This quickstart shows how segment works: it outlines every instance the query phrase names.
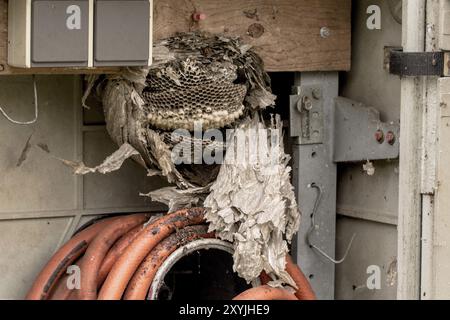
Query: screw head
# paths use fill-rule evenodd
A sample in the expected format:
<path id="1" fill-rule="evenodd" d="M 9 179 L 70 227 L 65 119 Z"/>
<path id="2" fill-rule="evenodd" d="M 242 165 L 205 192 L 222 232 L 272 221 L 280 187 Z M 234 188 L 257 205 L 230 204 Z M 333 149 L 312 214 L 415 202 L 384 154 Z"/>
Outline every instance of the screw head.
<path id="1" fill-rule="evenodd" d="M 394 145 L 396 141 L 396 137 L 394 133 L 391 131 L 389 131 L 386 135 L 386 139 L 387 143 L 391 144 L 389 145 Z"/>
<path id="2" fill-rule="evenodd" d="M 320 34 L 322 38 L 328 38 L 331 34 L 331 32 L 329 28 L 327 27 L 322 27 L 320 30 Z"/>
<path id="3" fill-rule="evenodd" d="M 307 111 L 310 111 L 312 109 L 313 105 L 311 100 L 308 96 L 304 96 L 302 99 L 303 108 Z"/>
<path id="4" fill-rule="evenodd" d="M 377 130 L 375 134 L 375 138 L 377 142 L 381 144 L 382 143 L 384 142 L 384 132 L 381 130 Z"/>

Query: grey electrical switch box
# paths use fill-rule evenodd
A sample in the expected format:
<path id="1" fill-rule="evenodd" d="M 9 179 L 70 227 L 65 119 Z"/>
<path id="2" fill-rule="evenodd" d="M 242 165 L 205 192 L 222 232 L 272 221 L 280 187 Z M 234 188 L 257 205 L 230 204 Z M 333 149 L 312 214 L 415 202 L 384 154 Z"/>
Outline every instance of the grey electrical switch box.
<path id="1" fill-rule="evenodd" d="M 28 68 L 35 67 L 59 67 L 146 66 L 150 65 L 152 60 L 152 0 L 130 0 L 126 1 L 108 0 L 10 0 L 8 4 L 8 62 L 11 66 Z"/>
<path id="2" fill-rule="evenodd" d="M 76 1 L 46 1 L 36 0 L 32 2 L 31 55 L 31 66 L 88 66 L 89 20 L 89 4 L 88 0 Z"/>
<path id="3" fill-rule="evenodd" d="M 133 1 L 103 0 L 97 0 L 95 8 L 94 47 L 94 66 L 114 66 L 127 65 L 132 66 L 147 65 L 149 61 L 151 53 L 150 25 L 151 21 L 151 7 L 148 0 Z"/>

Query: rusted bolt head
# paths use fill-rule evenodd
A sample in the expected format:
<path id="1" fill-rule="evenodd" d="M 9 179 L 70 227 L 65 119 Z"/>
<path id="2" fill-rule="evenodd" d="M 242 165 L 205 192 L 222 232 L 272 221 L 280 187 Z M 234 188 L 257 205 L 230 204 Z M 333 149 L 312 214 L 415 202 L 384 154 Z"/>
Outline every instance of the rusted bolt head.
<path id="1" fill-rule="evenodd" d="M 384 132 L 381 130 L 377 130 L 375 134 L 375 138 L 377 142 L 381 144 L 382 143 L 384 142 Z"/>
<path id="2" fill-rule="evenodd" d="M 394 145 L 396 141 L 396 137 L 394 133 L 391 131 L 389 131 L 386 135 L 386 139 L 387 143 L 391 144 L 389 145 Z"/>
<path id="3" fill-rule="evenodd" d="M 205 20 L 207 16 L 206 15 L 205 13 L 199 12 L 195 12 L 194 14 L 193 12 L 192 19 L 195 21 L 200 21 Z"/>

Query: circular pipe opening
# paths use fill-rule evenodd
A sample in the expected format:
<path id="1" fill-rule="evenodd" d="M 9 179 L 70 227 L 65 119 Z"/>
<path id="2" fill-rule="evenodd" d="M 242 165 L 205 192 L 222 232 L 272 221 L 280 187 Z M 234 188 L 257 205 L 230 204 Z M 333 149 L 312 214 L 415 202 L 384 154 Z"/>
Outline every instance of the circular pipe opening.
<path id="1" fill-rule="evenodd" d="M 233 248 L 230 243 L 216 239 L 202 239 L 191 242 L 172 253 L 158 270 L 151 287 L 149 291 L 148 299 L 153 300 L 229 300 L 244 291 L 259 283 L 248 284 L 233 271 Z"/>

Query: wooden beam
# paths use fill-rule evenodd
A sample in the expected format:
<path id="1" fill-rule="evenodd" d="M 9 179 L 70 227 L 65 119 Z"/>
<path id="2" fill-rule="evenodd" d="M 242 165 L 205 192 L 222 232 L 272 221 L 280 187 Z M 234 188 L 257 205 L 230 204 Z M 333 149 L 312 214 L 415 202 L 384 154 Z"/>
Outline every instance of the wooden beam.
<path id="1" fill-rule="evenodd" d="M 421 161 L 423 141 L 422 128 L 423 130 L 424 86 L 425 77 L 406 77 L 401 79 L 401 99 L 400 132 L 399 195 L 398 242 L 398 273 L 397 296 L 398 300 L 420 300 L 421 223 L 422 207 L 421 184 L 421 176 L 422 170 Z M 405 52 L 425 52 L 426 0 L 403 0 L 403 47 Z"/>
<path id="2" fill-rule="evenodd" d="M 351 0 L 192 0 L 154 0 L 155 21 L 154 26 L 155 39 L 167 37 L 176 32 L 194 30 L 203 30 L 215 33 L 238 35 L 254 46 L 265 62 L 267 70 L 272 71 L 342 71 L 350 69 L 351 34 Z M 206 19 L 197 23 L 193 23 L 191 17 L 194 12 L 201 12 L 206 14 Z M 322 27 L 329 28 L 330 34 L 329 38 L 323 38 L 320 33 Z"/>
<path id="3" fill-rule="evenodd" d="M 239 35 L 247 42 L 253 45 L 264 60 L 268 71 L 346 71 L 350 69 L 351 42 L 351 0 L 192 0 L 154 0 L 154 40 L 171 36 L 175 33 L 198 30 L 227 35 Z M 25 71 L 9 68 L 7 64 L 7 0 L 0 0 L 0 71 L 2 64 L 4 69 L 0 74 L 32 73 L 52 73 L 59 72 L 80 73 L 105 72 L 105 69 L 87 70 L 81 69 L 33 69 Z M 205 14 L 206 18 L 198 22 L 194 22 L 191 15 L 197 11 Z M 320 29 L 326 27 L 330 32 L 328 37 L 322 37 Z"/>

